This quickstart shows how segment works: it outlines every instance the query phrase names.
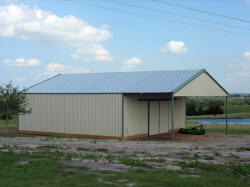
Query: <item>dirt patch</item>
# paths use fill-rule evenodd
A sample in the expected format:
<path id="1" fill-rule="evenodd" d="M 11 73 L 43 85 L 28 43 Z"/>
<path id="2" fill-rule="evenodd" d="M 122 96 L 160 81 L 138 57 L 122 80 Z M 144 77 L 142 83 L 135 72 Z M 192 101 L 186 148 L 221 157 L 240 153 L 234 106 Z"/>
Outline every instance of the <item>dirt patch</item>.
<path id="1" fill-rule="evenodd" d="M 197 175 L 181 175 L 181 178 L 199 178 L 201 176 Z"/>
<path id="2" fill-rule="evenodd" d="M 16 163 L 19 164 L 23 165 L 21 164 L 27 164 L 31 161 L 39 160 L 37 159 L 22 159 L 24 160 L 20 160 Z"/>
<path id="3" fill-rule="evenodd" d="M 212 136 L 206 135 L 192 135 L 184 134 L 177 132 L 176 131 L 174 135 L 175 141 L 214 141 L 219 138 L 221 137 L 217 135 Z M 157 138 L 161 140 L 171 140 L 172 138 L 172 137 L 171 133 L 164 133 L 162 134 L 157 135 L 153 136 L 150 137 L 154 138 Z"/>
<path id="4" fill-rule="evenodd" d="M 14 130 L 10 129 L 12 130 L 8 130 L 8 133 L 15 133 L 16 134 L 20 132 L 18 130 Z M 6 130 L 4 129 L 0 129 L 0 135 L 2 133 L 6 133 Z"/>
<path id="5" fill-rule="evenodd" d="M 248 151 L 250 146 L 250 135 L 244 136 L 194 136 L 196 137 L 205 139 L 208 141 L 201 141 L 188 135 L 178 135 L 175 137 L 185 137 L 185 141 L 180 139 L 174 143 L 168 140 L 160 141 L 149 140 L 139 141 L 98 140 L 94 140 L 77 138 L 61 138 L 36 136 L 32 137 L 0 137 L 0 148 L 3 147 L 0 151 L 11 150 L 17 152 L 24 151 L 33 152 L 46 151 L 49 153 L 55 153 L 60 156 L 59 161 L 67 165 L 76 166 L 83 166 L 93 170 L 128 171 L 132 169 L 137 169 L 141 168 L 149 170 L 163 168 L 170 170 L 181 170 L 180 163 L 185 162 L 197 161 L 205 163 L 223 164 L 233 162 L 242 164 L 246 163 L 250 163 L 250 151 Z M 186 140 L 187 136 L 192 137 L 190 141 Z M 28 163 L 24 159 L 22 164 Z"/>

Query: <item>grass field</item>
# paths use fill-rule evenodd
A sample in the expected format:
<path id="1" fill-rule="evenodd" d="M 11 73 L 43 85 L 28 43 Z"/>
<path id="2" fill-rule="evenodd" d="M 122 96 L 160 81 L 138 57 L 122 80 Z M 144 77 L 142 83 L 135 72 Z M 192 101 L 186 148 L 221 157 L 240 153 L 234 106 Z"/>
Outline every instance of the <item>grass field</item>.
<path id="1" fill-rule="evenodd" d="M 186 122 L 187 128 L 192 127 L 194 127 L 202 124 L 206 132 L 210 132 L 214 133 L 225 134 L 226 132 L 226 125 L 222 124 L 204 124 L 197 122 L 187 120 Z M 250 125 L 240 124 L 228 124 L 228 134 L 246 135 L 250 135 Z"/>
<path id="2" fill-rule="evenodd" d="M 177 164 L 182 168 L 179 170 L 175 170 L 159 169 L 153 170 L 147 167 L 149 169 L 137 169 L 126 172 L 121 172 L 102 170 L 98 170 L 94 171 L 84 166 L 74 166 L 65 164 L 59 161 L 66 158 L 68 159 L 72 159 L 73 154 L 57 151 L 50 151 L 52 146 L 39 146 L 36 151 L 31 151 L 27 148 L 23 147 L 12 147 L 5 145 L 0 148 L 0 186 L 6 186 L 25 187 L 33 186 L 40 187 L 44 186 L 48 187 L 81 186 L 237 186 L 243 187 L 250 185 L 250 164 L 242 165 L 238 163 L 220 164 L 204 163 L 197 161 L 181 161 Z M 127 158 L 122 160 L 126 164 L 131 165 L 138 165 L 139 162 L 130 162 Z M 15 149 L 22 149 L 16 153 Z"/>
<path id="3" fill-rule="evenodd" d="M 11 129 L 18 129 L 18 116 L 17 115 L 13 115 L 11 120 L 8 121 L 8 128 Z M 0 130 L 3 129 L 7 128 L 6 127 L 5 124 L 5 120 L 0 119 Z"/>
<path id="4" fill-rule="evenodd" d="M 228 112 L 229 114 L 240 113 L 250 113 L 250 105 L 228 105 Z"/>
<path id="5" fill-rule="evenodd" d="M 237 186 L 243 187 L 250 186 L 250 164 L 231 163 L 225 164 L 215 164 L 189 160 L 188 162 L 185 161 L 188 157 L 177 163 L 181 170 L 157 169 L 152 169 L 152 165 L 148 164 L 147 160 L 139 159 L 134 159 L 134 157 L 128 156 L 118 159 L 108 150 L 103 148 L 93 149 L 82 147 L 77 149 L 80 151 L 88 151 L 92 150 L 101 151 L 108 154 L 104 157 L 111 162 L 115 159 L 121 163 L 126 165 L 143 167 L 142 169 L 138 169 L 122 172 L 103 170 L 98 170 L 94 171 L 87 167 L 83 166 L 78 166 L 68 165 L 60 161 L 64 159 L 79 159 L 75 153 L 66 153 L 58 150 L 50 151 L 57 146 L 47 145 L 39 146 L 35 151 L 31 151 L 27 148 L 23 147 L 17 152 L 18 147 L 14 146 L 0 145 L 0 186 L 12 186 L 19 187 L 26 186 L 47 187 L 81 186 Z M 229 134 L 246 135 L 250 135 L 250 125 L 229 125 Z M 225 125 L 215 124 L 203 125 L 207 133 L 212 133 L 225 134 Z M 9 134 L 1 134 L 0 137 L 4 138 L 19 137 L 32 137 L 31 135 Z M 103 159 L 91 154 L 85 154 L 82 159 L 96 160 Z M 10 122 L 12 130 L 17 128 L 17 118 L 16 117 Z M 187 121 L 187 127 L 192 127 L 201 124 L 196 122 Z M 5 122 L 0 120 L 1 128 L 5 128 Z M 241 147 L 242 151 L 248 151 L 249 147 Z M 54 139 L 52 137 L 47 139 L 50 141 Z"/>
<path id="6" fill-rule="evenodd" d="M 187 116 L 187 119 L 205 119 L 203 118 L 208 119 L 220 119 L 225 118 L 225 114 L 218 114 L 216 115 L 207 115 L 191 116 Z M 228 118 L 240 119 L 243 118 L 250 118 L 250 113 L 230 113 L 232 114 L 228 114 Z"/>

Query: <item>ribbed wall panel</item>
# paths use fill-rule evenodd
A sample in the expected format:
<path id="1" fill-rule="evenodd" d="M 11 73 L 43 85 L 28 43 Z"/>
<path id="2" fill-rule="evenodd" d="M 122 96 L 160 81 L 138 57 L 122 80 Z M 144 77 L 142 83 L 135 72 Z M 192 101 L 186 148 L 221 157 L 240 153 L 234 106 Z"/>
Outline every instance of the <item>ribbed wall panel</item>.
<path id="1" fill-rule="evenodd" d="M 148 133 L 148 101 L 139 101 L 139 99 L 145 98 L 142 96 L 136 96 L 128 95 L 124 97 L 124 132 L 125 136 L 130 136 L 138 134 L 143 134 Z M 150 135 L 165 133 L 172 129 L 172 119 L 171 100 L 169 101 L 161 101 L 159 106 L 159 101 L 150 101 Z M 175 97 L 174 104 L 174 129 L 183 128 L 185 127 L 185 97 Z M 151 97 L 155 99 L 160 97 L 156 95 Z M 160 106 L 160 115 L 159 112 L 159 108 Z M 160 119 L 160 125 L 158 124 Z M 167 98 L 168 96 L 164 96 Z"/>
<path id="2" fill-rule="evenodd" d="M 139 134 L 143 134 L 148 133 L 148 112 L 147 101 L 138 101 L 138 97 L 136 96 L 125 96 L 124 99 L 124 135 L 126 136 L 130 136 Z"/>
<path id="3" fill-rule="evenodd" d="M 120 94 L 27 94 L 30 106 L 32 110 L 31 114 L 20 115 L 19 126 L 20 130 L 48 132 L 91 135 L 110 136 L 122 136 L 122 95 Z"/>
<path id="4" fill-rule="evenodd" d="M 175 100 L 174 107 L 174 129 L 183 128 L 185 128 L 185 107 L 186 103 L 185 101 L 185 97 L 177 97 L 177 100 Z M 171 126 L 169 130 L 173 127 Z M 171 122 L 170 124 L 172 125 Z"/>

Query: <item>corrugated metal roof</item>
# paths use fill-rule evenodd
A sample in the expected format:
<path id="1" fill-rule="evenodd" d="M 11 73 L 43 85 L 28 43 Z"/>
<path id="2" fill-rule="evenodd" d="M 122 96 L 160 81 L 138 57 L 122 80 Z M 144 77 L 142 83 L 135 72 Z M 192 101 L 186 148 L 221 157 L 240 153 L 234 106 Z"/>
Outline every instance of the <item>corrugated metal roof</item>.
<path id="1" fill-rule="evenodd" d="M 101 73 L 68 74 L 58 75 L 47 80 L 37 84 L 27 89 L 27 93 L 170 93 L 177 89 L 190 80 L 205 70 L 177 70 L 175 71 L 154 71 L 132 72 L 123 72 Z"/>

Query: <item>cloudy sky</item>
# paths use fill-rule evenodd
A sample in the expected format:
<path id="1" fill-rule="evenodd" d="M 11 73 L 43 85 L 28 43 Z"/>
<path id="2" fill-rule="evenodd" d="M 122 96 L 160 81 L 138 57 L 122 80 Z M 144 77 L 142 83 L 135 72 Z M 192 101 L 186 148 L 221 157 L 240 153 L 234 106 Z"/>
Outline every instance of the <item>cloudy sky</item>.
<path id="1" fill-rule="evenodd" d="M 250 0 L 214 0 L 208 1 L 188 0 L 175 0 L 175 4 L 229 16 L 229 18 L 194 11 L 163 3 L 165 2 L 174 2 L 170 0 L 132 0 L 126 1 L 116 0 L 24 0 L 0 0 L 0 83 L 5 83 L 11 80 L 17 85 L 27 87 L 59 73 L 81 73 L 127 71 L 175 70 L 182 69 L 198 69 L 205 68 L 230 92 L 250 92 Z"/>

